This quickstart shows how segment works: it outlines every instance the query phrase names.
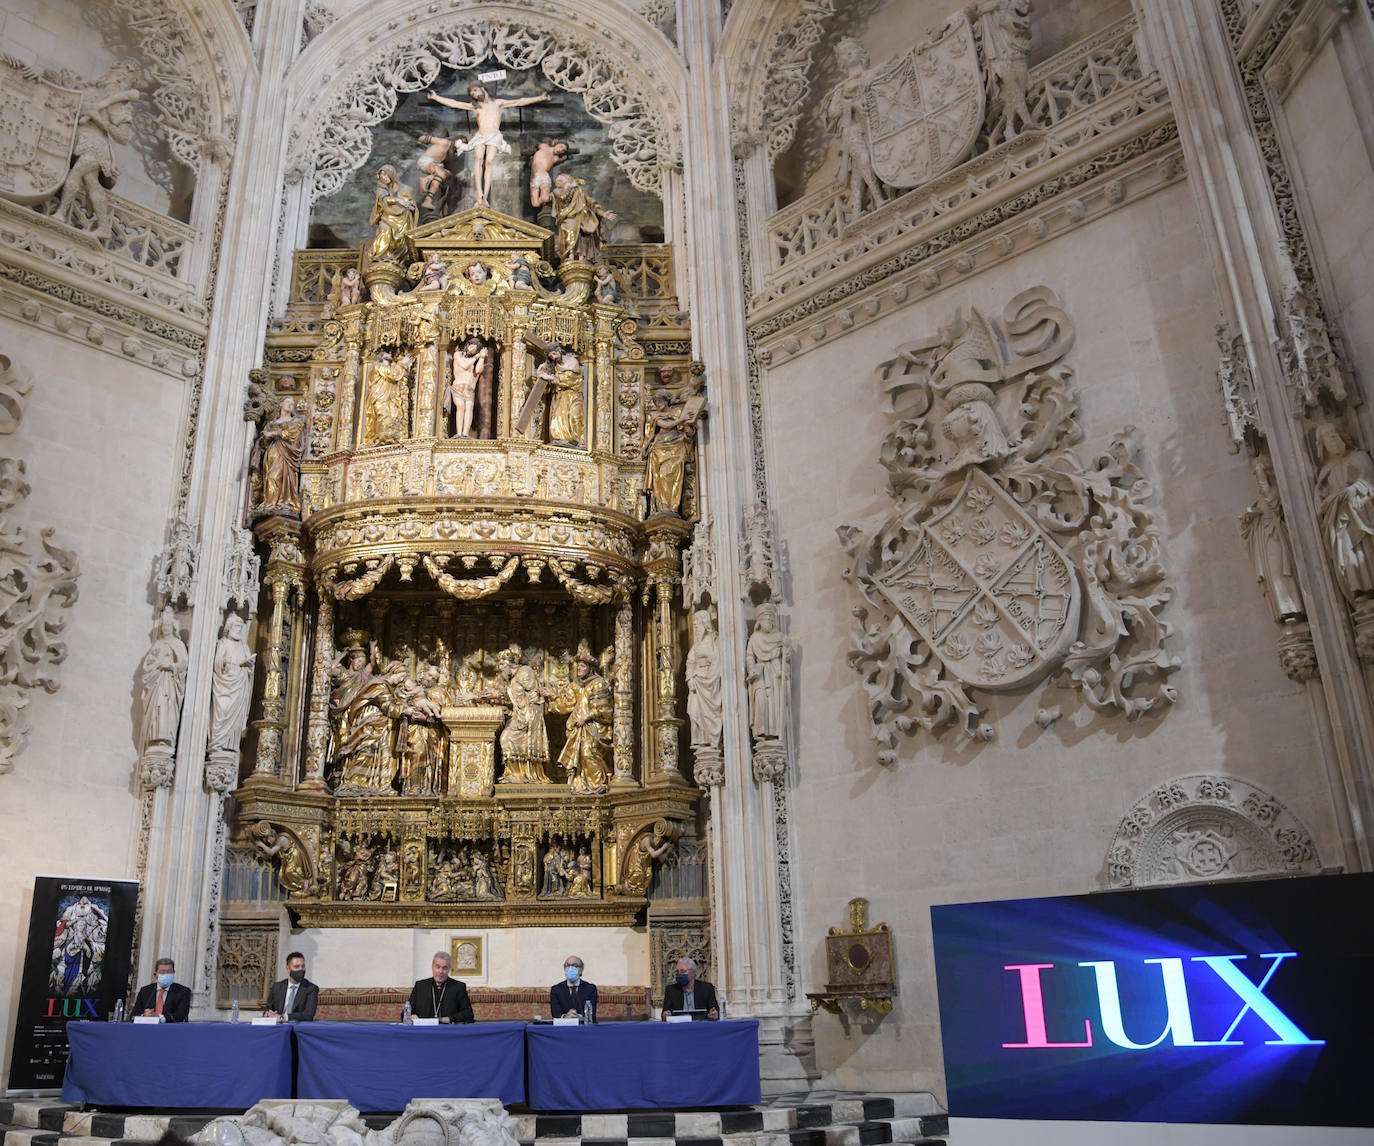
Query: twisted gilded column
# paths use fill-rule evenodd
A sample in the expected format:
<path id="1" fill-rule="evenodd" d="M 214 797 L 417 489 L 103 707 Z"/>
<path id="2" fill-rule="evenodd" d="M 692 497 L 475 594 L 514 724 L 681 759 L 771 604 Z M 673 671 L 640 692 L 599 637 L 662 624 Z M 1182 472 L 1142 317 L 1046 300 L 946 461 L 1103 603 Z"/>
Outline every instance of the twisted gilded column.
<path id="1" fill-rule="evenodd" d="M 330 666 L 335 655 L 333 640 L 334 618 L 333 579 L 332 575 L 321 575 L 316 578 L 317 606 L 315 641 L 307 725 L 307 746 L 304 775 L 300 788 L 310 790 L 325 790 L 324 773 L 329 733 Z"/>

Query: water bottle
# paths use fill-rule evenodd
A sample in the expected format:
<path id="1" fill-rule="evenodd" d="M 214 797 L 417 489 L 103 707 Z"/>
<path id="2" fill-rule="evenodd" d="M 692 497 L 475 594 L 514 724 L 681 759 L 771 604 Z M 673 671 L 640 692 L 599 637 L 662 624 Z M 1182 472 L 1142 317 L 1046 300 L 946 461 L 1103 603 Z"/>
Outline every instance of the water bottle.
<path id="1" fill-rule="evenodd" d="M 588 1025 L 594 1024 L 594 1014 L 592 1001 L 588 1000 L 585 1006 L 584 1013 L 584 1022 Z"/>
<path id="2" fill-rule="evenodd" d="M 117 1000 L 112 1013 L 112 1021 L 118 1023 L 124 1022 L 124 1003 L 123 999 Z"/>
<path id="3" fill-rule="evenodd" d="M 232 1002 L 230 1022 L 233 1024 L 238 1024 L 240 1019 L 239 1002 L 236 997 Z"/>
<path id="4" fill-rule="evenodd" d="M 401 1023 L 406 1024 L 410 1024 L 412 1020 L 412 1010 L 408 999 L 404 1004 Z"/>

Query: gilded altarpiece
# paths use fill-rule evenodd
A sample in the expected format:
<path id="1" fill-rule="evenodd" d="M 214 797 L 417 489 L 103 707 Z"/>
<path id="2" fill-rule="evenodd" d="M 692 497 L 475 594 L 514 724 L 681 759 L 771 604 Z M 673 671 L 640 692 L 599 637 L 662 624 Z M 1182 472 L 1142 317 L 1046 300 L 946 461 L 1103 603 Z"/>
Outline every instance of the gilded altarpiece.
<path id="1" fill-rule="evenodd" d="M 698 514 L 695 436 L 706 385 L 671 289 L 670 247 L 605 247 L 597 263 L 567 251 L 559 261 L 550 231 L 482 207 L 413 227 L 398 193 L 399 218 L 358 251 L 299 251 L 289 309 L 268 331 L 266 365 L 255 374 L 245 415 L 260 424 L 247 514 L 264 555 L 253 722 L 245 746 L 232 847 L 255 850 L 274 864 L 291 912 L 303 926 L 630 925 L 642 914 L 653 869 L 677 846 L 698 795 L 680 748 L 683 636 L 680 551 Z"/>

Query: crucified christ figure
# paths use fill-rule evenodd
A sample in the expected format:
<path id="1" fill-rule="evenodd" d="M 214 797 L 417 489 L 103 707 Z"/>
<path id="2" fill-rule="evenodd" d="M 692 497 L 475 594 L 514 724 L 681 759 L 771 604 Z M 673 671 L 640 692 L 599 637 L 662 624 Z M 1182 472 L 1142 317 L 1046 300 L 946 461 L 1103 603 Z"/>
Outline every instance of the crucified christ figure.
<path id="1" fill-rule="evenodd" d="M 428 99 L 448 107 L 473 112 L 476 118 L 478 131 L 463 149 L 472 151 L 474 156 L 474 186 L 477 191 L 477 206 L 487 206 L 493 179 L 493 164 L 498 153 L 509 153 L 512 149 L 502 136 L 500 128 L 503 108 L 520 107 L 549 100 L 548 94 L 543 94 L 515 99 L 493 98 L 482 84 L 472 83 L 467 89 L 471 102 L 463 102 L 429 92 Z"/>

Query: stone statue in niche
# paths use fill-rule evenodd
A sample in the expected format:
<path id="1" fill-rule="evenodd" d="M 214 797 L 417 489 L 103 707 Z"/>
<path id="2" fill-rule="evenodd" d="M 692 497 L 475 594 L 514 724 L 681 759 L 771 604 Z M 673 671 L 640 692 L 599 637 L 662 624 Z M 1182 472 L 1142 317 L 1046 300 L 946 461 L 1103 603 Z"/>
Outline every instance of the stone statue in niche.
<path id="1" fill-rule="evenodd" d="M 393 745 L 393 721 L 402 714 L 403 706 L 399 693 L 406 677 L 406 665 L 398 661 L 390 664 L 381 676 L 368 675 L 354 693 L 341 723 L 346 732 L 338 736 L 336 753 L 341 773 L 335 793 L 343 795 L 392 795 L 397 768 Z"/>
<path id="2" fill-rule="evenodd" d="M 540 140 L 530 161 L 530 187 L 531 205 L 536 209 L 548 205 L 552 198 L 552 168 L 569 156 L 569 146 L 564 140 L 557 141 L 545 138 Z"/>
<path id="3" fill-rule="evenodd" d="M 609 737 L 613 716 L 612 690 L 584 639 L 575 654 L 573 676 L 553 697 L 550 706 L 553 711 L 568 714 L 565 745 L 558 759 L 567 771 L 570 789 L 576 793 L 593 794 L 606 792 L 610 775 L 609 758 Z"/>
<path id="4" fill-rule="evenodd" d="M 129 64 L 120 64 L 87 88 L 77 129 L 72 165 L 64 181 L 57 216 L 67 220 L 73 202 L 79 194 L 84 197 L 95 219 L 97 238 L 109 238 L 112 227 L 112 213 L 108 189 L 115 185 L 119 173 L 114 151 L 114 144 L 126 144 L 130 140 L 134 116 L 133 103 L 140 95 L 135 82 L 136 74 Z"/>
<path id="5" fill-rule="evenodd" d="M 673 392 L 666 387 L 673 381 L 675 370 L 665 367 L 660 372 L 660 379 L 665 385 L 655 390 L 645 438 L 646 481 L 650 494 L 650 514 L 663 513 L 676 515 L 680 513 L 686 468 L 695 434 L 696 423 L 704 412 L 705 399 L 700 377 L 690 376 L 688 394 L 679 405 L 673 406 Z"/>
<path id="6" fill-rule="evenodd" d="M 627 854 L 621 888 L 622 893 L 633 895 L 643 895 L 647 890 L 652 879 L 654 862 L 664 860 L 673 850 L 674 843 L 666 823 L 659 820 L 653 828 L 642 833 Z"/>
<path id="7" fill-rule="evenodd" d="M 409 376 L 412 359 L 408 356 L 397 360 L 391 351 L 383 349 L 377 352 L 369 387 L 364 419 L 363 442 L 368 445 L 396 442 L 405 439 L 409 432 Z"/>
<path id="8" fill-rule="evenodd" d="M 583 376 L 579 358 L 567 347 L 552 347 L 534 374 L 536 378 L 552 389 L 549 412 L 549 442 L 555 444 L 580 446 L 585 428 L 585 401 L 583 395 Z"/>
<path id="9" fill-rule="evenodd" d="M 1315 429 L 1315 440 L 1321 466 L 1317 479 L 1316 497 L 1326 545 L 1343 592 L 1350 602 L 1374 594 L 1374 460 L 1363 450 L 1349 448 L 1341 431 L 1333 422 L 1322 422 Z"/>
<path id="10" fill-rule="evenodd" d="M 1294 560 L 1284 521 L 1281 502 L 1276 486 L 1272 467 L 1267 457 L 1258 457 L 1251 463 L 1259 492 L 1258 498 L 1241 515 L 1241 532 L 1245 539 L 1269 608 L 1275 621 L 1286 622 L 1305 616 L 1305 605 L 1295 574 Z"/>
<path id="11" fill-rule="evenodd" d="M 421 134 L 417 140 L 426 147 L 416 162 L 421 173 L 419 185 L 424 197 L 420 205 L 422 209 L 429 210 L 442 204 L 446 198 L 445 192 L 453 174 L 445 164 L 452 153 L 461 154 L 465 147 L 465 141 L 460 138 L 456 140 L 441 135 Z M 439 204 L 435 202 L 435 196 L 439 196 Z"/>
<path id="12" fill-rule="evenodd" d="M 605 211 L 586 191 L 585 180 L 577 179 L 566 173 L 560 173 L 554 181 L 552 199 L 556 225 L 555 251 L 561 261 L 583 261 L 596 264 L 606 240 L 604 223 L 618 218 L 614 212 Z"/>
<path id="13" fill-rule="evenodd" d="M 987 67 L 987 98 L 990 116 L 1005 115 L 1005 138 L 1011 138 L 1034 124 L 1027 102 L 1029 75 L 1028 60 L 1032 42 L 1031 19 L 1032 0 L 980 0 L 971 13 L 977 20 Z"/>
<path id="14" fill-rule="evenodd" d="M 868 143 L 865 101 L 868 84 L 869 57 L 862 45 L 852 38 L 843 38 L 835 47 L 835 58 L 844 77 L 827 96 L 822 109 L 825 125 L 838 136 L 839 156 L 839 181 L 848 185 L 851 209 L 857 214 L 882 204 L 885 199 L 883 188 L 873 169 Z"/>
<path id="15" fill-rule="evenodd" d="M 779 740 L 783 737 L 786 720 L 788 667 L 789 655 L 785 636 L 779 629 L 776 606 L 769 601 L 758 606 L 755 616 L 755 626 L 746 645 L 745 660 L 751 730 L 756 740 Z"/>
<path id="16" fill-rule="evenodd" d="M 289 894 L 298 895 L 306 890 L 310 882 L 310 868 L 304 850 L 296 839 L 287 831 L 278 829 L 267 820 L 256 821 L 249 831 L 255 850 L 268 859 L 276 859 L 279 883 Z"/>
<path id="17" fill-rule="evenodd" d="M 543 93 L 533 96 L 514 99 L 496 98 L 480 83 L 471 83 L 467 90 L 471 102 L 458 101 L 429 91 L 428 99 L 448 107 L 475 113 L 478 131 L 461 149 L 473 152 L 474 162 L 474 188 L 477 194 L 477 207 L 487 207 L 492 188 L 496 155 L 511 151 L 500 130 L 503 109 L 516 108 L 547 101 L 549 97 Z"/>
<path id="18" fill-rule="evenodd" d="M 408 186 L 402 185 L 394 165 L 386 164 L 378 170 L 370 223 L 375 229 L 374 237 L 368 249 L 369 257 L 374 260 L 404 260 L 407 250 L 407 237 L 416 224 L 418 213 L 413 194 Z"/>
<path id="19" fill-rule="evenodd" d="M 306 425 L 304 416 L 298 413 L 295 398 L 289 395 L 283 398 L 277 415 L 263 426 L 255 443 L 250 458 L 250 464 L 256 471 L 260 485 L 260 500 L 254 516 L 290 515 L 297 516 L 300 510 L 299 471 L 304 448 Z"/>
<path id="20" fill-rule="evenodd" d="M 377 849 L 369 840 L 360 840 L 355 844 L 346 839 L 340 838 L 337 843 L 339 880 L 338 887 L 338 898 L 342 900 L 363 900 L 367 898 L 372 879 L 377 867 Z"/>
<path id="21" fill-rule="evenodd" d="M 446 394 L 445 407 L 446 413 L 451 410 L 454 421 L 454 436 L 462 438 L 473 437 L 474 408 L 479 405 L 484 409 L 489 409 L 492 385 L 493 357 L 491 347 L 477 337 L 470 337 L 453 352 L 451 382 Z M 489 438 L 491 433 L 481 433 L 479 428 L 478 437 Z"/>
<path id="22" fill-rule="evenodd" d="M 444 728 L 441 721 L 441 710 L 446 698 L 441 683 L 441 672 L 436 666 L 430 665 L 422 670 L 418 680 L 406 678 L 398 692 L 401 723 L 397 738 L 402 754 L 401 770 L 403 795 L 438 795 L 445 759 L 444 744 Z"/>
<path id="23" fill-rule="evenodd" d="M 693 640 L 685 659 L 685 677 L 688 690 L 687 710 L 691 728 L 691 742 L 693 746 L 719 747 L 722 740 L 722 691 L 719 642 L 713 611 L 699 608 L 692 617 Z"/>
<path id="24" fill-rule="evenodd" d="M 140 666 L 140 716 L 138 746 L 141 758 L 154 754 L 164 755 L 169 758 L 174 753 L 189 660 L 188 651 L 178 632 L 175 618 L 170 607 L 165 607 L 159 619 L 154 639 Z"/>
<path id="25" fill-rule="evenodd" d="M 552 694 L 540 683 L 537 665 L 521 663 L 519 648 L 514 646 L 499 653 L 496 659 L 500 675 L 505 684 L 505 694 L 510 707 L 510 714 L 499 736 L 503 767 L 502 783 L 545 784 L 551 782 L 548 773 L 549 747 L 544 704 Z"/>
<path id="26" fill-rule="evenodd" d="M 241 617 L 231 613 L 225 620 L 220 638 L 216 643 L 213 666 L 211 702 L 211 723 L 208 747 L 210 751 L 236 750 L 247 722 L 252 698 L 255 657 L 244 638 L 245 624 Z"/>

